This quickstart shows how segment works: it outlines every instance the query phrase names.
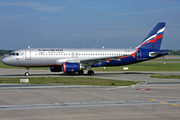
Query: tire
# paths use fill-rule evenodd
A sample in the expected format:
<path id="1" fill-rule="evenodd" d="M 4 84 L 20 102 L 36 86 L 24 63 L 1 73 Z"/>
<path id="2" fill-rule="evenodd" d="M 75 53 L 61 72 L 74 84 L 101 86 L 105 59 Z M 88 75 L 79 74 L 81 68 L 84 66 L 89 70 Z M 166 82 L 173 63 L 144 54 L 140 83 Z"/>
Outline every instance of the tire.
<path id="1" fill-rule="evenodd" d="M 83 69 L 82 71 L 81 69 L 79 72 L 78 70 L 78 75 L 83 75 L 84 73 Z"/>
<path id="2" fill-rule="evenodd" d="M 26 71 L 25 76 L 29 76 L 29 73 L 27 72 Z"/>
<path id="3" fill-rule="evenodd" d="M 89 70 L 87 74 L 93 76 L 94 75 L 94 71 L 93 70 Z"/>

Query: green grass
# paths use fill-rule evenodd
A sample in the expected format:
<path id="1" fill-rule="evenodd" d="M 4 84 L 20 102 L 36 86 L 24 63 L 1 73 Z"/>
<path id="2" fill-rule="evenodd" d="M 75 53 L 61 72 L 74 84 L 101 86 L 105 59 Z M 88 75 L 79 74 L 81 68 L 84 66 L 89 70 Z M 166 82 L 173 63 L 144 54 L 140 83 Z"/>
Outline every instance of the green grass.
<path id="1" fill-rule="evenodd" d="M 167 64 L 161 63 L 149 63 L 145 62 L 147 63 L 139 63 L 131 65 L 122 66 L 118 67 L 106 67 L 106 69 L 104 69 L 101 67 L 97 68 L 93 68 L 93 70 L 98 71 L 123 71 L 123 67 L 129 67 L 129 71 L 180 71 L 180 63 L 165 63 Z"/>
<path id="2" fill-rule="evenodd" d="M 152 61 L 180 61 L 180 59 L 152 59 L 154 60 L 149 60 Z"/>
<path id="3" fill-rule="evenodd" d="M 29 83 L 27 84 L 53 84 L 70 85 L 91 85 L 108 86 L 128 86 L 133 85 L 138 83 L 139 82 L 129 81 L 113 80 L 97 78 L 85 77 L 34 77 L 36 78 L 32 77 L 34 78 L 28 78 L 29 79 Z M 20 83 L 20 79 L 24 79 L 22 78 L 0 78 L 0 83 Z M 26 79 L 27 79 L 27 78 L 23 78 Z"/>
<path id="4" fill-rule="evenodd" d="M 180 79 L 180 75 L 151 75 L 152 78 L 161 78 L 174 79 Z"/>

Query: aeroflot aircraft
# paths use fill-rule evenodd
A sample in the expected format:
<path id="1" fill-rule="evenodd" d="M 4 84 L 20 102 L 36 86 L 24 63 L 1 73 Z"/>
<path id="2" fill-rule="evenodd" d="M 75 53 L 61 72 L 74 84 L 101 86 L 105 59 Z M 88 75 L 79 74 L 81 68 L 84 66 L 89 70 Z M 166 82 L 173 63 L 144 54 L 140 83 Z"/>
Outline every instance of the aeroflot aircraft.
<path id="1" fill-rule="evenodd" d="M 163 22 L 159 22 L 153 29 L 138 47 L 134 49 L 100 49 L 84 49 L 70 48 L 72 49 L 64 48 L 30 48 L 22 49 L 14 51 L 8 56 L 4 57 L 2 60 L 3 63 L 7 65 L 19 67 L 26 67 L 27 70 L 25 74 L 27 77 L 29 74 L 29 68 L 32 67 L 50 67 L 50 71 L 53 72 L 61 72 L 61 71 L 65 73 L 76 73 L 76 72 L 80 75 L 84 74 L 83 70 L 88 69 L 90 70 L 86 73 L 89 75 L 94 75 L 94 71 L 90 69 L 93 67 L 112 66 L 119 66 L 132 64 L 141 62 L 157 58 L 168 54 L 169 53 L 163 50 L 160 50 L 161 43 L 165 28 L 165 23 Z"/>

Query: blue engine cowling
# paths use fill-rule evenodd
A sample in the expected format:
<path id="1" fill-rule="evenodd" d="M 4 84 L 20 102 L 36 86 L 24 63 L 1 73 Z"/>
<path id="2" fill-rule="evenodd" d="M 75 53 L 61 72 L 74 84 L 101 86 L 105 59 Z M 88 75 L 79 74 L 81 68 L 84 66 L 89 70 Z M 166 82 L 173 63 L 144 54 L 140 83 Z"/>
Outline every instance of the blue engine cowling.
<path id="1" fill-rule="evenodd" d="M 81 67 L 80 69 L 80 64 L 78 63 L 70 63 L 66 62 L 62 64 L 62 71 L 65 73 L 74 73 L 80 71 Z"/>

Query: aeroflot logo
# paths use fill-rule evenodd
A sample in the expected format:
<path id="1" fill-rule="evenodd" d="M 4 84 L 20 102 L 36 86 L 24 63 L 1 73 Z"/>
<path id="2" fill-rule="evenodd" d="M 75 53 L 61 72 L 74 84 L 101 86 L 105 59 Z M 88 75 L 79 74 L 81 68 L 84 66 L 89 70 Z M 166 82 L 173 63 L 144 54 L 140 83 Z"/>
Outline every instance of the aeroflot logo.
<path id="1" fill-rule="evenodd" d="M 38 51 L 63 51 L 63 49 L 38 49 Z"/>

